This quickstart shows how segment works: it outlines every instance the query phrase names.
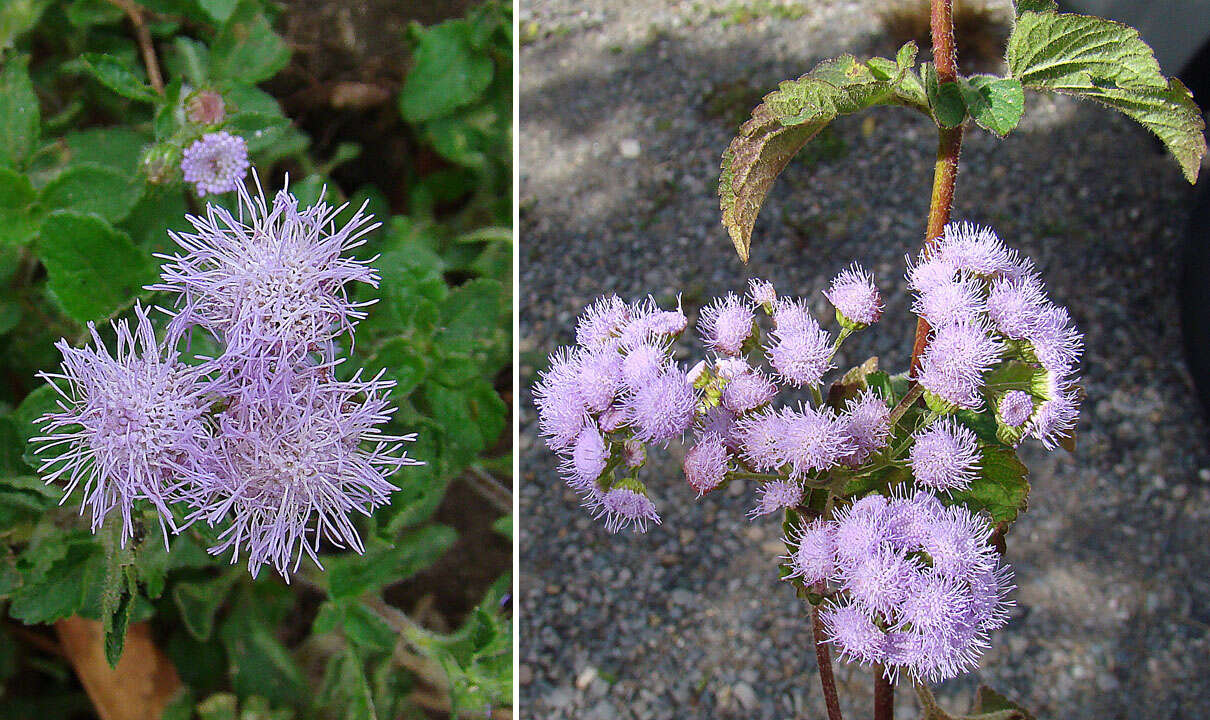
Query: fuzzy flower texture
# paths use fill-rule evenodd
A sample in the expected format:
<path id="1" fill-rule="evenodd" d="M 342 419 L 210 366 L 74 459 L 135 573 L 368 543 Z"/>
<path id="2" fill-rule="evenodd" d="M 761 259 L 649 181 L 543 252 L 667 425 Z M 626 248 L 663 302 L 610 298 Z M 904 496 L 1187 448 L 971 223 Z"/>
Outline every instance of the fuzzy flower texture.
<path id="1" fill-rule="evenodd" d="M 781 296 L 770 282 L 752 279 L 747 295 L 727 294 L 702 308 L 696 325 L 707 356 L 686 372 L 673 360 L 673 346 L 688 323 L 680 308 L 663 312 L 650 300 L 629 304 L 616 297 L 601 298 L 580 317 L 575 347 L 558 348 L 533 391 L 542 435 L 561 459 L 560 474 L 611 532 L 630 527 L 642 532 L 661 520 L 640 472 L 648 457 L 646 445 L 692 436 L 683 456 L 684 477 L 699 497 L 740 479 L 756 486 L 751 518 L 782 513 L 791 521 L 787 579 L 822 590 L 828 636 L 844 659 L 883 665 L 891 677 L 901 672 L 933 682 L 974 668 L 991 631 L 1003 624 L 1011 574 L 989 543 L 991 519 L 964 505 L 967 490 L 982 480 L 986 453 L 1008 453 L 1029 437 L 1052 450 L 1074 433 L 1080 397 L 1075 375 L 1083 343 L 1066 309 L 1051 302 L 1031 262 L 1005 246 L 992 230 L 956 223 L 906 270 L 915 299 L 912 310 L 932 327 L 917 373 L 892 377 L 868 364 L 829 389 L 824 382 L 845 339 L 882 321 L 884 305 L 873 276 L 856 263 L 840 271 L 823 294 L 835 313 L 819 312 L 809 299 Z M 820 323 L 831 314 L 837 319 L 835 335 Z"/>
<path id="2" fill-rule="evenodd" d="M 122 543 L 133 535 L 140 500 L 155 510 L 166 536 L 201 521 L 219 529 L 213 555 L 230 550 L 235 563 L 243 553 L 253 576 L 267 563 L 288 579 L 305 555 L 315 560 L 321 541 L 360 552 L 364 547 L 352 520 L 390 502 L 390 477 L 400 466 L 420 464 L 402 450 L 415 436 L 382 433 L 394 410 L 385 398 L 393 383 L 377 376 L 337 379 L 336 339 L 352 333 L 366 306 L 347 298 L 352 282 L 377 285 L 377 274 L 365 263 L 347 257 L 377 225 L 361 210 L 339 229 L 333 220 L 343 209 L 322 204 L 300 210 L 297 199 L 283 189 L 270 201 L 260 192 L 254 197 L 240 184 L 240 217 L 208 205 L 206 218 L 188 216 L 195 232 L 172 235 L 184 252 L 164 259 L 162 283 L 149 287 L 176 295 L 166 335 L 158 340 L 147 310 L 136 305 L 133 326 L 125 320 L 114 321 L 115 351 L 110 354 L 99 330 L 90 323 L 91 344 L 79 349 L 61 340 L 62 372 L 43 375 L 59 394 L 58 409 L 38 419 L 45 433 L 35 439 L 46 481 L 65 481 L 65 499 L 79 486 L 95 532 L 112 512 L 120 516 Z M 211 336 L 221 351 L 192 365 L 182 359 L 179 348 L 198 332 Z"/>

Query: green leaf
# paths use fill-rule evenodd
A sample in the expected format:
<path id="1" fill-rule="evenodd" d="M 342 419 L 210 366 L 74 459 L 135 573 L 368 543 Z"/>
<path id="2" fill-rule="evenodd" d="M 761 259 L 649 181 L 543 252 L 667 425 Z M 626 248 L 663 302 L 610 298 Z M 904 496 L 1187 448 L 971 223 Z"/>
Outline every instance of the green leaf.
<path id="1" fill-rule="evenodd" d="M 981 127 L 1002 137 L 1006 135 L 1016 127 L 1024 113 L 1024 93 L 1020 82 L 1014 78 L 1000 78 L 988 75 L 977 75 L 960 81 L 960 88 L 966 108 L 972 118 Z"/>
<path id="2" fill-rule="evenodd" d="M 1026 507 L 1029 493 L 1028 468 L 1020 462 L 1013 450 L 997 443 L 980 445 L 981 456 L 979 472 L 967 490 L 951 491 L 950 500 L 956 504 L 962 504 L 974 512 L 985 511 L 990 515 L 993 523 L 1013 522 Z"/>
<path id="3" fill-rule="evenodd" d="M 494 70 L 491 57 L 473 47 L 473 28 L 465 19 L 449 20 L 421 31 L 418 43 L 413 55 L 413 65 L 406 78 L 399 99 L 399 106 L 404 118 L 412 124 L 442 117 L 480 97 L 490 84 Z"/>
<path id="4" fill-rule="evenodd" d="M 86 53 L 80 57 L 83 65 L 92 76 L 110 90 L 122 96 L 135 101 L 155 104 L 163 98 L 144 82 L 135 66 L 115 56 L 92 53 Z"/>
<path id="5" fill-rule="evenodd" d="M 276 628 L 281 619 L 264 616 L 260 605 L 265 598 L 246 589 L 236 607 L 223 623 L 219 633 L 228 658 L 232 689 L 240 696 L 261 695 L 273 703 L 283 705 L 295 703 L 304 693 L 306 682 L 298 664 L 276 635 Z"/>
<path id="6" fill-rule="evenodd" d="M 1057 3 L 1053 0 L 1014 0 L 1015 15 L 1019 16 L 1026 12 L 1042 12 L 1057 10 Z"/>
<path id="7" fill-rule="evenodd" d="M 80 322 L 104 318 L 131 302 L 142 286 L 154 280 L 155 272 L 148 256 L 133 244 L 126 234 L 115 229 L 100 218 L 67 211 L 56 211 L 49 216 L 43 225 L 37 244 L 37 252 L 49 274 L 49 286 L 69 314 Z"/>
<path id="8" fill-rule="evenodd" d="M 259 3 L 252 0 L 243 0 L 223 26 L 211 46 L 210 65 L 211 74 L 216 79 L 226 79 L 249 84 L 258 83 L 272 77 L 289 63 L 290 51 L 283 39 L 274 33 L 265 15 L 259 11 Z"/>
<path id="9" fill-rule="evenodd" d="M 39 106 L 28 71 L 29 56 L 19 55 L 8 59 L 0 72 L 0 139 L 0 165 L 23 167 L 39 142 L 41 118 Z"/>
<path id="10" fill-rule="evenodd" d="M 904 80 L 913 74 L 905 67 L 897 77 L 880 78 L 869 65 L 858 61 L 851 55 L 824 61 L 799 79 L 782 83 L 757 106 L 723 155 L 719 191 L 722 219 L 742 261 L 748 262 L 752 232 L 758 213 L 774 181 L 795 154 L 830 122 L 840 115 L 854 113 L 874 105 L 895 104 L 924 109 L 910 83 Z"/>
<path id="11" fill-rule="evenodd" d="M 211 18 L 217 22 L 222 23 L 227 21 L 235 10 L 237 5 L 238 0 L 198 0 L 199 5 Z"/>
<path id="12" fill-rule="evenodd" d="M 1035 720 L 1033 715 L 1002 694 L 985 685 L 981 685 L 977 690 L 972 707 L 968 715 L 975 720 L 979 720 L 980 716 L 993 720 Z"/>
<path id="13" fill-rule="evenodd" d="M 74 211 L 78 213 L 94 213 L 109 222 L 116 223 L 125 218 L 139 201 L 143 191 L 142 184 L 132 180 L 132 172 L 89 163 L 71 166 L 43 188 L 41 194 L 41 201 L 47 208 Z"/>
<path id="14" fill-rule="evenodd" d="M 8 168 L 0 167 L 0 209 L 15 209 L 24 208 L 34 201 L 36 194 L 28 177 L 23 174 Z"/>
<path id="15" fill-rule="evenodd" d="M 70 165 L 91 164 L 103 166 L 107 169 L 122 171 L 129 178 L 138 168 L 138 162 L 145 148 L 153 141 L 150 135 L 125 126 L 110 126 L 73 131 L 66 134 L 63 139 L 69 151 L 69 161 Z M 133 193 L 138 186 L 132 186 L 128 191 Z"/>
<path id="16" fill-rule="evenodd" d="M 45 8 L 51 4 L 51 0 L 7 0 L 0 4 L 0 53 L 12 47 L 16 39 L 30 30 L 37 24 Z"/>
<path id="17" fill-rule="evenodd" d="M 1192 183 L 1196 181 L 1206 149 L 1204 120 L 1188 89 L 1176 78 L 1168 79 L 1163 75 L 1151 49 L 1133 28 L 1097 17 L 1049 12 L 1022 12 L 1008 40 L 1007 60 L 1011 77 L 1018 79 L 1025 88 L 1068 94 L 1089 99 L 1119 110 L 1157 135 L 1180 164 L 1186 178 Z"/>
<path id="18" fill-rule="evenodd" d="M 198 582 L 181 582 L 173 587 L 172 596 L 187 630 L 199 641 L 208 641 L 211 635 L 218 610 L 226 600 L 230 590 L 240 576 L 235 572 L 225 572 L 224 574 L 210 580 Z"/>
<path id="19" fill-rule="evenodd" d="M 960 85 L 956 82 L 939 83 L 935 67 L 932 63 L 925 63 L 921 70 L 922 79 L 931 112 L 936 121 L 941 127 L 950 128 L 956 127 L 964 121 L 967 116 L 967 110 Z"/>
<path id="20" fill-rule="evenodd" d="M 385 652 L 393 649 L 397 640 L 397 635 L 390 625 L 378 612 L 361 602 L 347 604 L 343 618 L 343 627 L 346 638 L 358 646 L 365 649 Z"/>
<path id="21" fill-rule="evenodd" d="M 514 538 L 513 529 L 513 519 L 512 515 L 508 515 L 499 518 L 493 522 L 492 527 L 495 531 L 506 537 L 510 540 Z"/>
<path id="22" fill-rule="evenodd" d="M 329 660 L 325 673 L 324 681 L 318 699 L 321 705 L 339 707 L 339 717 L 349 720 L 377 720 L 377 714 L 370 687 L 364 672 L 363 661 L 353 646 L 347 646 L 344 651 L 333 655 Z"/>
<path id="23" fill-rule="evenodd" d="M 50 623 L 76 613 L 82 608 L 89 589 L 102 573 L 103 560 L 98 546 L 88 538 L 72 542 L 56 539 L 53 544 L 63 544 L 65 548 L 61 557 L 46 567 L 38 566 L 24 568 L 25 582 L 14 594 L 8 611 L 11 616 L 27 624 Z"/>
<path id="24" fill-rule="evenodd" d="M 73 0 L 66 8 L 65 13 L 70 23 L 78 28 L 87 28 L 97 25 L 115 24 L 121 21 L 125 16 L 121 8 L 106 0 Z"/>
<path id="25" fill-rule="evenodd" d="M 333 599 L 356 598 L 367 592 L 377 592 L 387 585 L 404 580 L 430 565 L 451 546 L 457 534 L 449 527 L 434 525 L 418 529 L 401 536 L 392 546 L 369 548 L 364 555 L 348 554 L 324 559 L 328 570 L 327 575 L 329 594 Z"/>

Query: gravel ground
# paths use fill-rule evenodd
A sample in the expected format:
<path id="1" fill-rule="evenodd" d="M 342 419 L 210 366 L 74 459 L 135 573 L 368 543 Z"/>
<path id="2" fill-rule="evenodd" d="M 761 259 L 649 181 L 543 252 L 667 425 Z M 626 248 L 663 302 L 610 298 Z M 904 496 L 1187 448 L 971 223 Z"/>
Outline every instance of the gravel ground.
<path id="1" fill-rule="evenodd" d="M 954 217 L 988 223 L 1033 258 L 1087 335 L 1086 396 L 1075 455 L 1023 448 L 1033 474 L 1032 506 L 1008 539 L 1018 581 L 1016 619 L 994 637 L 981 671 L 942 686 L 940 695 L 958 710 L 978 683 L 989 683 L 1047 718 L 1161 718 L 1210 716 L 1203 678 L 1210 665 L 1210 542 L 1210 452 L 1182 354 L 1174 291 L 1191 190 L 1146 133 L 1116 114 L 1073 101 L 1031 95 L 1022 127 L 1003 143 L 977 130 L 967 134 Z M 934 138 L 924 120 L 899 109 L 880 109 L 837 123 L 827 152 L 793 162 L 773 192 L 757 225 L 750 266 L 740 265 L 720 224 L 714 191 L 718 159 L 750 97 L 840 51 L 888 54 L 874 2 L 804 2 L 805 15 L 732 24 L 729 1 L 529 0 L 521 8 L 521 373 L 527 386 L 553 346 L 571 341 L 575 313 L 597 294 L 685 296 L 687 307 L 763 276 L 786 292 L 814 296 L 840 267 L 855 258 L 877 273 L 889 305 L 882 324 L 845 347 L 849 365 L 876 353 L 885 367 L 903 368 L 911 344 L 901 258 L 919 245 L 931 179 Z M 529 394 L 523 391 L 521 446 L 521 706 L 535 719 L 823 717 L 804 605 L 776 579 L 777 523 L 746 521 L 750 487 L 698 501 L 679 477 L 679 448 L 648 465 L 648 479 L 665 521 L 646 535 L 611 536 L 586 517 L 555 476 L 555 459 L 536 438 Z M 841 667 L 838 675 L 853 718 L 869 714 L 868 672 Z M 910 690 L 898 692 L 903 717 L 911 716 Z"/>

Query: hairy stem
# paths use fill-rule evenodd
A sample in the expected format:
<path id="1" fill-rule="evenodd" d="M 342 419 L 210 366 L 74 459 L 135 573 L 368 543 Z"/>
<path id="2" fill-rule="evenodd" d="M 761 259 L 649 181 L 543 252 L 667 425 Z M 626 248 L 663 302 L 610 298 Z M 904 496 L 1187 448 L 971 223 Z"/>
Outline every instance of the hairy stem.
<path id="1" fill-rule="evenodd" d="M 964 126 L 960 125 L 954 128 L 939 128 L 939 138 L 933 185 L 925 238 L 924 248 L 926 255 L 941 235 L 950 218 L 952 207 Z M 957 79 L 957 58 L 953 32 L 952 9 L 952 0 L 931 0 L 931 31 L 934 59 L 939 83 L 951 82 Z M 914 378 L 919 370 L 920 359 L 926 347 L 930 327 L 923 318 L 918 318 L 909 375 Z"/>
<path id="2" fill-rule="evenodd" d="M 126 13 L 134 28 L 148 76 L 149 83 L 158 94 L 163 94 L 164 86 L 156 54 L 149 30 L 143 18 L 143 10 L 137 3 L 130 0 L 109 0 L 109 2 Z"/>
<path id="3" fill-rule="evenodd" d="M 831 657 L 819 616 L 819 605 L 811 604 L 811 619 L 820 680 L 829 720 L 843 720 L 836 688 Z M 821 593 L 826 589 L 821 582 L 812 587 L 812 591 Z"/>
<path id="4" fill-rule="evenodd" d="M 894 685 L 886 678 L 881 664 L 876 664 L 874 668 L 875 679 L 874 692 L 874 720 L 893 720 L 894 714 Z"/>
<path id="5" fill-rule="evenodd" d="M 907 410 L 912 405 L 920 398 L 923 393 L 923 387 L 914 383 L 890 414 L 888 420 L 890 427 L 895 427 Z"/>

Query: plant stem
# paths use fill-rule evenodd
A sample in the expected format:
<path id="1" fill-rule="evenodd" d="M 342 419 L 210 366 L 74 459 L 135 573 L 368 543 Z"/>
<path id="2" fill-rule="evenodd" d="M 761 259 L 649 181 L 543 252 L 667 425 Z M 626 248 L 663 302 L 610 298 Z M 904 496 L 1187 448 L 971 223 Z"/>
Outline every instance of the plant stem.
<path id="1" fill-rule="evenodd" d="M 818 605 L 811 604 L 811 619 L 820 680 L 829 720 L 843 720 L 836 688 L 831 657 L 820 619 Z M 826 589 L 821 582 L 813 586 L 813 591 L 821 592 Z"/>
<path id="2" fill-rule="evenodd" d="M 109 0 L 109 2 L 126 13 L 134 28 L 141 51 L 151 87 L 159 94 L 163 94 L 164 86 L 150 32 L 144 20 L 142 8 L 136 3 L 131 0 Z"/>
<path id="3" fill-rule="evenodd" d="M 891 412 L 888 417 L 889 426 L 895 427 L 905 413 L 907 409 L 919 399 L 923 393 L 923 387 L 918 384 L 913 384 L 905 395 Z"/>
<path id="4" fill-rule="evenodd" d="M 964 123 L 954 128 L 939 128 L 939 138 L 932 193 L 927 223 L 924 250 L 926 255 L 941 235 L 950 218 L 964 127 Z M 931 0 L 931 32 L 934 60 L 939 83 L 954 82 L 957 78 L 957 56 L 953 33 L 952 0 Z M 919 368 L 920 358 L 927 344 L 929 324 L 921 317 L 917 324 L 909 375 L 914 378 Z"/>
<path id="5" fill-rule="evenodd" d="M 875 677 L 874 696 L 874 720 L 893 720 L 894 714 L 894 685 L 886 678 L 881 663 L 874 666 Z"/>

